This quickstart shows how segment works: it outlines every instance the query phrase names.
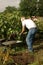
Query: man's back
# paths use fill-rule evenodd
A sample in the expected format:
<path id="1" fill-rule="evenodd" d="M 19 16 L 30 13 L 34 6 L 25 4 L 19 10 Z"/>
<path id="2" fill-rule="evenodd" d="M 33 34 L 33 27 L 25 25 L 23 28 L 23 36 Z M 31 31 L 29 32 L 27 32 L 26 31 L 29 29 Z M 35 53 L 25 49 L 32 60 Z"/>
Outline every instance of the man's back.
<path id="1" fill-rule="evenodd" d="M 27 27 L 28 29 L 32 28 L 36 28 L 36 24 L 30 19 L 25 19 L 22 23 L 22 25 Z"/>

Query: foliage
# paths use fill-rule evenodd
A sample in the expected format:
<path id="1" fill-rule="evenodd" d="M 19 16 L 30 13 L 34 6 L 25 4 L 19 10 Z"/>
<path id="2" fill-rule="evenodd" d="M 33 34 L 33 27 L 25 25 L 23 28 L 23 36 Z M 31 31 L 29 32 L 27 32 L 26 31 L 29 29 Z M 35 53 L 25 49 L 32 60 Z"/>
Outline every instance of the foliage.
<path id="1" fill-rule="evenodd" d="M 21 24 L 20 19 L 22 15 L 20 10 L 19 12 L 15 7 L 7 7 L 5 11 L 1 13 L 0 14 L 0 38 L 4 38 L 9 39 L 11 35 L 12 34 L 16 34 L 15 40 L 20 39 L 18 40 L 22 39 L 22 40 L 26 37 L 21 36 L 23 37 L 20 37 L 19 34 L 21 31 Z M 39 30 L 43 30 L 43 17 L 39 17 L 38 19 L 39 19 L 36 23 L 38 27 Z M 28 13 L 27 10 L 26 12 Z M 25 12 L 24 11 L 24 13 L 25 13 Z"/>
<path id="2" fill-rule="evenodd" d="M 37 10 L 36 5 L 37 1 L 35 0 L 30 1 L 32 0 L 21 0 L 20 7 L 20 9 L 23 15 L 27 16 L 31 15 L 29 16 L 34 15 L 35 15 Z"/>
<path id="3" fill-rule="evenodd" d="M 35 62 L 29 65 L 39 65 L 39 64 L 38 60 L 37 62 Z"/>
<path id="4" fill-rule="evenodd" d="M 42 12 L 43 14 L 43 0 L 40 0 L 39 3 L 39 15 L 42 16 L 43 16 Z"/>
<path id="5" fill-rule="evenodd" d="M 28 16 L 28 15 L 33 15 L 36 14 L 36 7 L 35 4 L 36 4 L 36 1 L 35 0 L 32 0 L 32 2 L 30 2 L 31 0 L 22 0 L 22 2 L 20 3 L 20 7 L 21 7 L 19 11 L 15 7 L 8 7 L 6 9 L 4 12 L 0 13 L 0 38 L 5 38 L 8 39 L 13 32 L 13 34 L 17 34 L 16 39 L 15 40 L 21 39 L 21 37 L 19 35 L 20 32 L 21 32 L 21 22 L 20 22 L 20 17 L 21 17 L 21 15 Z M 43 31 L 43 17 L 38 17 L 38 21 L 36 22 L 35 23 L 37 24 L 37 26 L 40 32 L 42 32 Z M 21 51 L 21 50 L 24 50 L 24 47 L 22 46 L 22 47 L 16 47 L 15 50 L 12 50 L 10 51 L 11 54 L 14 54 L 15 52 L 14 52 L 16 50 L 16 51 Z M 0 49 L 0 54 L 2 55 L 0 56 L 0 63 L 1 65 L 4 65 L 1 63 L 2 61 L 1 60 L 2 57 L 5 57 L 3 56 L 3 53 L 1 54 L 2 51 L 2 49 Z M 9 58 L 8 62 L 7 62 L 9 64 L 14 62 L 12 58 Z M 36 62 L 30 65 L 39 65 L 37 61 Z M 43 15 L 43 14 L 41 14 L 42 12 L 41 12 L 41 9 L 40 9 L 42 7 L 42 5 L 40 6 L 40 8 L 39 8 L 40 10 L 39 11 L 40 11 L 40 15 Z M 25 37 L 22 36 L 22 41 Z M 42 3 L 41 1 L 40 3 Z M 26 5 L 26 8 L 25 5 Z M 3 48 L 4 51 L 4 48 Z M 28 6 L 30 6 L 28 7 Z M 25 2 L 24 1 L 25 1 Z M 22 4 L 21 3 L 22 3 Z M 28 3 L 29 3 L 29 4 Z M 34 4 L 33 3 L 34 3 Z M 31 4 L 31 5 L 30 4 Z M 43 11 L 43 10 L 42 10 Z M 1 47 L 0 47 L 1 48 Z"/>
<path id="6" fill-rule="evenodd" d="M 4 37 L 7 38 L 8 36 L 13 33 L 17 33 L 17 34 L 20 32 L 20 29 L 21 29 L 21 24 L 20 24 L 20 16 L 21 16 L 20 11 L 17 11 L 17 10 L 12 10 L 12 8 L 7 7 L 7 9 L 3 13 L 0 14 L 0 35 L 2 35 L 2 37 Z M 12 12 L 9 12 L 10 10 L 12 10 Z M 13 8 L 13 9 L 15 9 Z M 4 35 L 4 36 L 3 36 Z"/>
<path id="7" fill-rule="evenodd" d="M 20 5 L 20 10 L 22 13 L 22 15 L 27 16 L 31 15 L 29 16 L 35 15 L 40 16 L 38 15 L 43 16 L 42 12 L 43 14 L 43 0 L 21 0 Z"/>
<path id="8" fill-rule="evenodd" d="M 40 31 L 43 31 L 43 17 L 38 17 L 37 20 L 38 18 L 37 22 L 35 22 L 37 26 Z"/>

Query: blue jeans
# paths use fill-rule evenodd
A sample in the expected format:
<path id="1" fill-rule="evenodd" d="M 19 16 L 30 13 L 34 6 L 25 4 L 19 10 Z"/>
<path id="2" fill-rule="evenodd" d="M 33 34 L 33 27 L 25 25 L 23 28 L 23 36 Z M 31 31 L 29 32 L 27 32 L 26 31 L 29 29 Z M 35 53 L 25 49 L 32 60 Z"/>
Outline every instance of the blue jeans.
<path id="1" fill-rule="evenodd" d="M 34 38 L 37 31 L 37 28 L 31 28 L 31 30 L 30 28 L 26 38 L 26 41 L 28 48 L 29 51 L 33 51 L 33 46 L 32 48 L 33 44 Z"/>

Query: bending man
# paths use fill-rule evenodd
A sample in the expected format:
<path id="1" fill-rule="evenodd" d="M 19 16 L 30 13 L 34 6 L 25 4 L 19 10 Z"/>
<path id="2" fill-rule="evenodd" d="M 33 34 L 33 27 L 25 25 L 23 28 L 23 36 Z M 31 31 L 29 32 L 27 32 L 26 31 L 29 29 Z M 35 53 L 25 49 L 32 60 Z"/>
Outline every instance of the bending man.
<path id="1" fill-rule="evenodd" d="M 28 49 L 31 53 L 33 51 L 33 47 L 32 47 L 35 35 L 37 31 L 37 27 L 35 23 L 34 24 L 33 20 L 30 19 L 32 18 L 26 19 L 24 18 L 26 17 L 21 17 L 22 26 L 22 30 L 20 34 L 20 35 L 23 34 L 24 30 L 25 32 L 25 26 L 29 31 L 27 35 L 26 40 L 26 41 L 28 48 Z"/>

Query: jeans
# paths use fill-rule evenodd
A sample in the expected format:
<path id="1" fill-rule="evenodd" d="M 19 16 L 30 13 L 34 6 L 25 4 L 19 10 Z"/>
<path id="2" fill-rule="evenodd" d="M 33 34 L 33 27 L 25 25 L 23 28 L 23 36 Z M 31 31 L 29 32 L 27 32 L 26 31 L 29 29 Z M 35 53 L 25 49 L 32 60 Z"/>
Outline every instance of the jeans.
<path id="1" fill-rule="evenodd" d="M 37 33 L 37 28 L 31 28 L 31 30 L 30 28 L 26 38 L 26 41 L 28 48 L 29 51 L 33 51 L 33 47 L 31 46 L 33 46 L 33 42 L 35 37 L 36 31 Z"/>

